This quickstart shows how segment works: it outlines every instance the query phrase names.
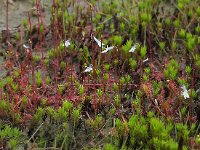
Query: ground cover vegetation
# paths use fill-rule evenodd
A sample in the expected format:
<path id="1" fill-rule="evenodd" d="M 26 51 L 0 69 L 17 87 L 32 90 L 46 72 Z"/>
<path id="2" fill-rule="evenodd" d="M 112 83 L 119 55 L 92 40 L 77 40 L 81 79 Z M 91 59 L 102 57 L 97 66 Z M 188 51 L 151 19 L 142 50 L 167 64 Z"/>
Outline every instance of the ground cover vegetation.
<path id="1" fill-rule="evenodd" d="M 15 34 L 9 34 L 7 24 L 7 34 L 1 37 L 2 46 L 4 50 L 2 54 L 5 60 L 2 65 L 2 69 L 6 71 L 6 75 L 2 76 L 0 82 L 0 149 L 98 149 L 113 150 L 120 149 L 127 150 L 131 149 L 172 150 L 200 149 L 200 59 L 200 2 L 196 0 L 94 0 L 87 1 L 71 0 L 52 0 L 50 25 L 46 25 L 43 21 L 44 17 L 40 0 L 33 0 L 34 12 L 29 11 Z M 37 24 L 33 24 L 30 18 L 31 14 L 38 18 Z"/>

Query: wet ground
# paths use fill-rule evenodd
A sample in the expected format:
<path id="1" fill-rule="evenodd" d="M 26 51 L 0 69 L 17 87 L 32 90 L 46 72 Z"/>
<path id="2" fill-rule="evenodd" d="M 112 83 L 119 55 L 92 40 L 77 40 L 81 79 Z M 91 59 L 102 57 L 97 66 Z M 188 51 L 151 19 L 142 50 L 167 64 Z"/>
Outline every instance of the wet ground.
<path id="1" fill-rule="evenodd" d="M 18 26 L 22 23 L 23 19 L 26 19 L 28 15 L 27 15 L 28 13 L 26 12 L 33 12 L 34 10 L 33 0 L 13 0 L 13 3 L 9 3 L 8 12 L 8 24 L 10 29 L 11 29 Z M 4 29 L 5 29 L 6 25 L 6 8 L 4 0 L 0 0 L 0 31 Z M 52 3 L 52 0 L 41 0 L 42 5 L 44 9 L 45 21 L 48 25 L 49 22 L 50 16 L 50 7 Z M 32 16 L 32 21 L 36 21 L 36 17 Z"/>
<path id="2" fill-rule="evenodd" d="M 20 24 L 22 24 L 23 20 L 28 18 L 28 11 L 31 15 L 31 22 L 34 24 L 38 23 L 37 22 L 37 17 L 32 14 L 36 13 L 34 11 L 36 10 L 33 4 L 33 0 L 9 0 L 8 11 L 8 25 L 9 29 L 11 32 L 15 31 Z M 5 1 L 7 0 L 0 0 L 0 53 L 4 53 L 5 49 L 2 46 L 1 39 L 2 33 L 6 28 L 6 8 Z M 51 14 L 50 12 L 50 8 L 52 4 L 52 0 L 41 0 L 41 2 L 43 9 L 43 16 L 45 24 L 48 25 L 50 22 L 50 18 Z M 2 68 L 3 63 L 4 65 L 3 56 L 0 56 L 0 77 L 1 77 L 5 74 L 5 70 L 4 72 Z"/>

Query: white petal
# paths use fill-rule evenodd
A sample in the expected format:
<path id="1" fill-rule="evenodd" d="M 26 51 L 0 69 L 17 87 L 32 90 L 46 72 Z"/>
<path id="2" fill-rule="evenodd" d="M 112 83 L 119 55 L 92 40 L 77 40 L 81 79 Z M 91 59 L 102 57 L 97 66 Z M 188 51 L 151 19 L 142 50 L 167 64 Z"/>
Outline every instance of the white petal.
<path id="1" fill-rule="evenodd" d="M 104 44 L 99 40 L 95 37 L 94 38 L 94 39 L 100 48 L 102 45 L 102 47 L 106 44 Z"/>
<path id="2" fill-rule="evenodd" d="M 157 106 L 158 106 L 158 103 L 156 98 L 155 101 L 154 101 Z"/>
<path id="3" fill-rule="evenodd" d="M 71 42 L 70 44 L 70 40 L 69 40 L 65 41 L 64 47 L 65 46 L 66 47 L 70 46 Z"/>
<path id="4" fill-rule="evenodd" d="M 29 49 L 30 47 L 24 44 L 23 45 L 23 46 L 25 49 Z"/>
<path id="5" fill-rule="evenodd" d="M 186 85 L 182 85 L 182 87 L 181 87 L 183 90 L 182 95 L 183 95 L 185 99 L 190 98 L 187 90 L 185 86 Z"/>
<path id="6" fill-rule="evenodd" d="M 143 63 L 148 61 L 148 57 L 147 59 L 143 60 Z"/>
<path id="7" fill-rule="evenodd" d="M 92 65 L 88 66 L 84 71 L 85 73 L 88 72 L 92 71 Z"/>
<path id="8" fill-rule="evenodd" d="M 133 53 L 134 52 L 136 48 L 136 44 L 128 51 Z"/>
<path id="9" fill-rule="evenodd" d="M 109 46 L 111 47 L 106 46 L 108 47 L 103 51 L 100 53 L 105 53 L 113 49 L 115 47 L 113 46 Z"/>

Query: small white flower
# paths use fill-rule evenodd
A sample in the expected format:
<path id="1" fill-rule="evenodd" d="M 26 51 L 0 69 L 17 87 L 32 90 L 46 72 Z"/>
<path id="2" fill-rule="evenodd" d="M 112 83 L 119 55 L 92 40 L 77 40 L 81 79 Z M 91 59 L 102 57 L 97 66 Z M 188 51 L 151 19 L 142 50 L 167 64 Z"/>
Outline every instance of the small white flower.
<path id="1" fill-rule="evenodd" d="M 99 40 L 95 37 L 94 38 L 94 39 L 100 48 L 102 45 L 102 47 L 106 44 L 104 44 Z"/>
<path id="2" fill-rule="evenodd" d="M 84 73 L 92 71 L 92 63 L 91 65 L 87 67 L 84 71 Z"/>
<path id="3" fill-rule="evenodd" d="M 109 46 L 111 47 L 106 46 L 108 47 L 103 51 L 100 53 L 106 53 L 114 48 L 114 46 Z"/>
<path id="4" fill-rule="evenodd" d="M 158 102 L 156 98 L 154 101 L 157 106 L 158 106 Z"/>
<path id="5" fill-rule="evenodd" d="M 70 40 L 66 40 L 68 41 L 65 41 L 64 46 L 66 47 L 70 46 L 71 42 L 70 44 Z"/>
<path id="6" fill-rule="evenodd" d="M 147 59 L 143 60 L 143 63 L 148 61 L 148 57 Z"/>
<path id="7" fill-rule="evenodd" d="M 132 47 L 129 51 L 129 52 L 133 53 L 134 52 L 136 48 L 136 44 L 133 46 Z"/>
<path id="8" fill-rule="evenodd" d="M 23 45 L 23 46 L 25 49 L 29 49 L 30 47 L 24 44 Z"/>
<path id="9" fill-rule="evenodd" d="M 190 98 L 187 90 L 185 86 L 186 85 L 182 85 L 182 87 L 181 87 L 183 91 L 182 94 L 183 95 L 185 99 Z"/>

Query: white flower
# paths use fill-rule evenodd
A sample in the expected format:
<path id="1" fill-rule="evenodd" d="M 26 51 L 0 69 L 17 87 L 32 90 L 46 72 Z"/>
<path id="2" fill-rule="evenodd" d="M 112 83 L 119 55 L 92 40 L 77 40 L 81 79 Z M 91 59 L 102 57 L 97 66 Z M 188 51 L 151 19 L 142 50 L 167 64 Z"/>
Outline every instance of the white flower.
<path id="1" fill-rule="evenodd" d="M 187 90 L 185 86 L 186 85 L 182 85 L 182 87 L 181 87 L 183 90 L 182 95 L 183 95 L 185 99 L 190 98 Z"/>
<path id="2" fill-rule="evenodd" d="M 92 71 L 92 63 L 91 65 L 87 67 L 84 71 L 84 73 Z"/>
<path id="3" fill-rule="evenodd" d="M 100 53 L 105 53 L 113 49 L 115 47 L 113 46 L 109 46 L 111 47 L 106 46 L 108 47 L 103 51 Z"/>
<path id="4" fill-rule="evenodd" d="M 158 102 L 156 98 L 154 101 L 157 106 L 158 106 Z"/>
<path id="5" fill-rule="evenodd" d="M 95 37 L 94 38 L 94 39 L 100 48 L 102 45 L 102 47 L 106 44 L 104 44 L 99 40 Z"/>
<path id="6" fill-rule="evenodd" d="M 143 60 L 143 63 L 148 61 L 148 57 L 147 59 Z"/>
<path id="7" fill-rule="evenodd" d="M 23 46 L 25 49 L 29 49 L 30 47 L 24 44 L 23 45 Z"/>
<path id="8" fill-rule="evenodd" d="M 133 53 L 134 52 L 136 48 L 136 44 L 133 46 L 132 47 L 129 51 L 129 52 Z"/>
<path id="9" fill-rule="evenodd" d="M 70 40 L 66 40 L 68 41 L 65 41 L 64 46 L 66 47 L 70 46 L 71 42 L 70 44 Z"/>

